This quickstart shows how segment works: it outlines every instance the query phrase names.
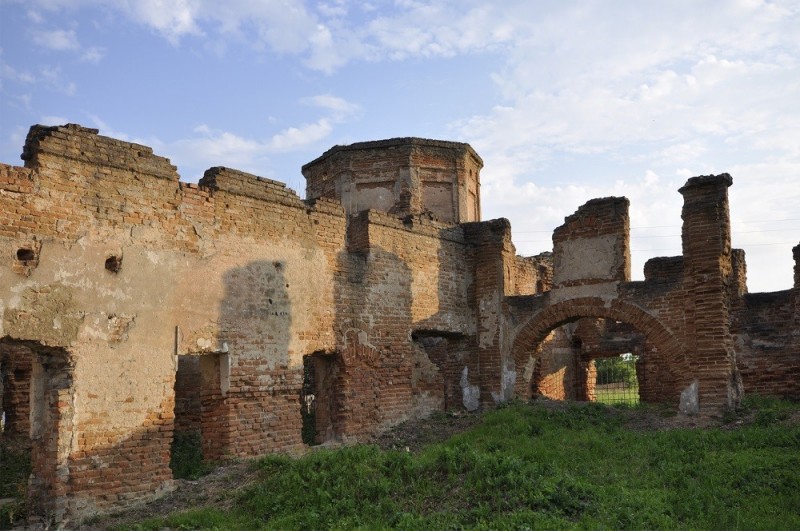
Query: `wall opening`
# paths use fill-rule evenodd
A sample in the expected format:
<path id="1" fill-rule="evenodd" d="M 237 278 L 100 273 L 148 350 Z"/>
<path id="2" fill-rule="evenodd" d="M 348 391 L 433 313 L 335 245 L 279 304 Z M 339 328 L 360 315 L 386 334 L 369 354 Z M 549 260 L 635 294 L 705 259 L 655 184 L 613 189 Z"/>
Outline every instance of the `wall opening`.
<path id="1" fill-rule="evenodd" d="M 174 478 L 186 479 L 192 476 L 197 469 L 202 467 L 203 460 L 202 451 L 202 413 L 201 402 L 202 380 L 200 365 L 200 356 L 183 355 L 178 357 L 178 361 L 174 389 L 175 397 L 173 441 L 171 445 L 170 466 Z"/>
<path id="2" fill-rule="evenodd" d="M 0 499 L 3 503 L 0 507 L 0 528 L 14 524 L 17 515 L 24 516 L 24 505 L 27 497 L 28 483 L 31 470 L 30 405 L 30 390 L 33 355 L 33 351 L 25 345 L 0 342 Z"/>
<path id="3" fill-rule="evenodd" d="M 0 431 L 7 437 L 22 437 L 29 441 L 30 433 L 30 390 L 33 355 L 33 350 L 22 344 L 16 344 L 2 343 L 0 347 Z"/>
<path id="4" fill-rule="evenodd" d="M 416 330 L 412 332 L 416 355 L 412 375 L 412 389 L 417 415 L 425 415 L 434 410 L 455 411 L 472 410 L 476 408 L 474 386 L 470 385 L 469 376 L 480 374 L 477 359 L 464 336 L 458 333 L 434 330 Z M 465 370 L 467 377 L 465 381 Z"/>
<path id="5" fill-rule="evenodd" d="M 36 254 L 34 250 L 26 248 L 19 248 L 16 253 L 16 259 L 22 262 L 30 262 L 36 260 Z"/>
<path id="6" fill-rule="evenodd" d="M 531 396 L 539 396 L 556 400 L 595 401 L 610 404 L 638 404 L 640 399 L 640 382 L 645 379 L 640 373 L 640 354 L 646 351 L 646 337 L 632 326 L 616 320 L 597 318 L 581 318 L 553 329 L 537 349 L 535 363 L 531 372 L 530 385 Z"/>
<path id="7" fill-rule="evenodd" d="M 34 269 L 38 266 L 39 260 L 39 253 L 41 245 L 34 242 L 33 247 L 24 247 L 18 248 L 14 254 L 14 259 L 12 263 L 12 270 L 16 273 L 25 276 L 29 276 Z"/>
<path id="8" fill-rule="evenodd" d="M 635 370 L 640 402 L 669 404 L 677 406 L 681 391 L 686 385 L 684 375 L 689 373 L 689 363 L 685 351 L 671 331 L 655 316 L 637 306 L 621 300 L 610 301 L 592 297 L 586 297 L 561 301 L 547 306 L 535 314 L 520 328 L 513 341 L 512 351 L 518 374 L 522 371 L 523 377 L 516 380 L 515 393 L 521 397 L 543 396 L 556 399 L 579 400 L 592 400 L 597 379 L 595 360 L 629 353 L 636 356 Z M 579 350 L 573 336 L 581 340 Z"/>
<path id="9" fill-rule="evenodd" d="M 173 438 L 171 446 L 170 467 L 176 479 L 195 479 L 211 470 L 211 460 L 223 454 L 227 444 L 223 440 L 221 427 L 225 417 L 219 414 L 227 379 L 227 354 L 212 353 L 208 354 L 190 354 L 178 356 L 174 388 L 175 397 Z"/>
<path id="10" fill-rule="evenodd" d="M 309 446 L 318 445 L 336 439 L 338 432 L 338 420 L 339 412 L 337 395 L 339 387 L 338 382 L 340 362 L 338 354 L 328 354 L 321 352 L 303 356 L 303 381 L 300 400 L 302 423 L 302 441 Z"/>
<path id="11" fill-rule="evenodd" d="M 629 405 L 636 405 L 640 402 L 639 389 L 639 377 L 637 373 L 637 362 L 639 357 L 632 353 L 624 353 L 617 356 L 593 359 L 596 375 L 595 380 L 593 401 L 614 405 L 622 404 Z"/>
<path id="12" fill-rule="evenodd" d="M 73 365 L 68 351 L 57 347 L 48 347 L 32 341 L 16 341 L 4 338 L 0 342 L 0 357 L 3 361 L 3 409 L 6 414 L 6 425 L 2 435 L 3 457 L 3 478 L 0 484 L 9 485 L 9 478 L 5 476 L 14 470 L 25 472 L 23 476 L 15 478 L 13 495 L 27 495 L 29 513 L 59 520 L 66 510 L 66 495 L 69 491 L 69 445 L 65 443 L 71 433 L 74 409 L 73 388 Z M 23 458 L 30 460 L 22 464 L 18 453 L 14 461 L 8 460 L 9 443 L 16 449 L 28 452 Z M 23 467 L 9 467 L 6 463 Z"/>

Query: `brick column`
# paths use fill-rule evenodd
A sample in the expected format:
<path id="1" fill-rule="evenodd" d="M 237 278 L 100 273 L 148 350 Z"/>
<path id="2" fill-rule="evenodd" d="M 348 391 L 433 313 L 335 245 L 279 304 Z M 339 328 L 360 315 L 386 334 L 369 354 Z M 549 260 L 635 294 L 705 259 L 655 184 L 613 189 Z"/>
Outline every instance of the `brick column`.
<path id="1" fill-rule="evenodd" d="M 471 248 L 472 265 L 474 278 L 471 297 L 477 321 L 477 345 L 480 375 L 469 375 L 469 383 L 473 385 L 479 382 L 481 404 L 492 404 L 506 400 L 513 395 L 516 374 L 513 365 L 513 356 L 509 353 L 503 356 L 502 317 L 502 303 L 506 285 L 510 283 L 510 276 L 514 269 L 514 249 L 511 243 L 511 232 L 510 223 L 505 218 L 490 221 L 463 224 L 465 237 Z"/>
<path id="2" fill-rule="evenodd" d="M 696 381 L 698 386 L 699 409 L 705 411 L 734 406 L 740 398 L 741 386 L 736 367 L 732 336 L 730 332 L 728 291 L 733 267 L 732 260 L 728 198 L 727 188 L 733 183 L 728 173 L 715 176 L 692 177 L 679 191 L 684 196 L 682 237 L 684 262 L 684 286 L 686 291 L 685 312 L 685 340 L 692 373 L 684 378 L 685 385 Z"/>

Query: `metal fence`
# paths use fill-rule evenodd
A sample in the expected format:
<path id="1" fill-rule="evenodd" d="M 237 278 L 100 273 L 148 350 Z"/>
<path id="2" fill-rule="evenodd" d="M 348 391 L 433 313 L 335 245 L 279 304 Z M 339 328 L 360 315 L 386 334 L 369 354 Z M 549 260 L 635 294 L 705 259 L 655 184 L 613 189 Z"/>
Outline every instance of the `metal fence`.
<path id="1" fill-rule="evenodd" d="M 596 378 L 595 382 L 594 395 L 597 402 L 609 404 L 625 404 L 634 405 L 639 403 L 639 390 L 636 369 L 637 356 L 630 354 L 622 354 L 621 356 L 608 358 L 595 359 Z"/>

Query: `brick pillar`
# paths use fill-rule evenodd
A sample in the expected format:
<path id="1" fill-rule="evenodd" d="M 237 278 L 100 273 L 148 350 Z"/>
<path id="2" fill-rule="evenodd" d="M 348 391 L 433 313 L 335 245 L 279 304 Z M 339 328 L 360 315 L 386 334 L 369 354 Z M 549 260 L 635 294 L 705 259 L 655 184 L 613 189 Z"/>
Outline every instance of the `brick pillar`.
<path id="1" fill-rule="evenodd" d="M 682 378 L 685 386 L 697 380 L 700 411 L 705 411 L 734 406 L 740 398 L 741 384 L 736 366 L 729 320 L 729 289 L 733 270 L 727 188 L 733 183 L 729 174 L 691 178 L 679 191 L 684 196 L 682 237 L 684 262 L 684 286 L 686 291 L 685 312 L 686 345 L 692 373 Z"/>
<path id="2" fill-rule="evenodd" d="M 511 225 L 505 218 L 490 221 L 463 224 L 465 237 L 471 248 L 471 258 L 473 270 L 472 303 L 475 311 L 477 323 L 477 346 L 480 372 L 479 379 L 469 376 L 469 383 L 473 385 L 479 382 L 480 388 L 480 400 L 482 404 L 493 404 L 510 398 L 513 394 L 516 376 L 513 359 L 510 353 L 503 355 L 502 318 L 502 303 L 506 287 L 510 283 L 514 268 L 515 253 L 511 240 Z"/>

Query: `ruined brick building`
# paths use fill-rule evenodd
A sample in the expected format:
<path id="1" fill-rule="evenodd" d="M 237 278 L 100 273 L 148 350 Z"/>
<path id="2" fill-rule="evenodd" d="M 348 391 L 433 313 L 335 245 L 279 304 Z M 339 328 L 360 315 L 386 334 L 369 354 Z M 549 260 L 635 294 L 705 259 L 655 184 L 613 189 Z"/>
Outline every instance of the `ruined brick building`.
<path id="1" fill-rule="evenodd" d="M 736 404 L 742 393 L 758 392 L 800 398 L 800 245 L 794 248 L 794 287 L 782 292 L 747 294 L 744 253 L 731 247 L 727 191 L 732 182 L 728 175 L 694 177 L 678 191 L 683 195 L 683 255 L 647 261 L 644 281 L 631 282 L 627 198 L 591 199 L 554 231 L 552 251 L 528 258 L 516 256 L 508 220 L 480 221 L 480 158 L 468 144 L 409 138 L 336 146 L 301 169 L 307 181 L 306 201 L 280 183 L 226 168 L 210 168 L 197 185 L 180 182 L 175 167 L 147 147 L 99 136 L 95 130 L 69 125 L 31 128 L 23 152 L 24 167 L 0 165 L 0 360 L 5 436 L 29 437 L 32 450 L 31 505 L 37 513 L 61 522 L 151 498 L 171 489 L 170 446 L 175 430 L 199 430 L 207 459 L 303 450 L 303 395 L 314 392 L 316 412 L 312 433 L 317 442 L 363 440 L 395 423 L 436 410 L 476 409 L 516 397 L 591 398 L 593 360 L 630 351 L 639 354 L 637 373 L 642 401 L 665 402 L 688 413 L 714 413 Z"/>

